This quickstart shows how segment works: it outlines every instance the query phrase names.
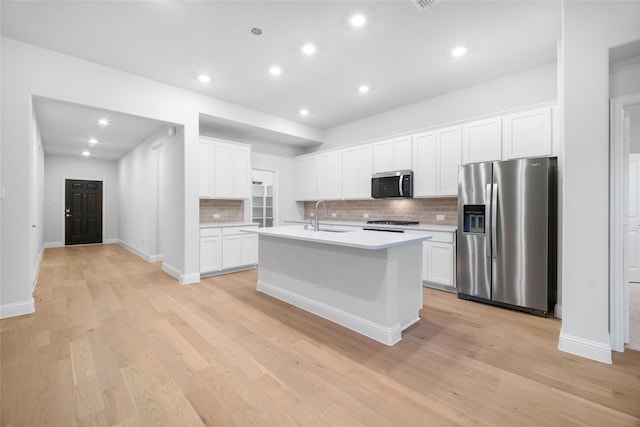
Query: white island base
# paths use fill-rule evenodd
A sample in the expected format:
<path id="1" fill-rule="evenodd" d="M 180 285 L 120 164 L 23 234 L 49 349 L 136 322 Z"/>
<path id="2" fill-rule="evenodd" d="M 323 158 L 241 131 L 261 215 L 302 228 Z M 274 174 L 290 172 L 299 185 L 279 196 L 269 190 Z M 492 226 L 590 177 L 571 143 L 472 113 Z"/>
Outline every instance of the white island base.
<path id="1" fill-rule="evenodd" d="M 387 345 L 392 345 L 400 341 L 402 331 L 419 320 L 419 311 L 423 308 L 421 269 L 422 237 L 411 239 L 406 236 L 404 242 L 385 247 L 367 248 L 347 246 L 330 240 L 334 237 L 328 232 L 303 231 L 311 235 L 321 233 L 323 238 L 312 241 L 295 237 L 284 237 L 259 230 L 259 275 L 257 290 L 336 323 Z M 354 231 L 354 233 L 381 233 L 374 231 Z M 335 237 L 344 241 L 345 236 Z"/>

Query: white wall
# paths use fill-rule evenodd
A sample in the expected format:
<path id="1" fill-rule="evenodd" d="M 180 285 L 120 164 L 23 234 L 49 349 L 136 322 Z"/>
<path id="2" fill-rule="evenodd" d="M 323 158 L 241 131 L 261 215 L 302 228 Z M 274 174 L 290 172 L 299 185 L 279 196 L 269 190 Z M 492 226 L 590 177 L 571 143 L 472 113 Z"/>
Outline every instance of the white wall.
<path id="1" fill-rule="evenodd" d="M 440 125 L 522 107 L 557 100 L 557 80 L 556 63 L 547 65 L 449 93 L 326 130 L 323 144 L 315 148 L 323 149 L 352 144 L 392 135 Z"/>
<path id="2" fill-rule="evenodd" d="M 30 269 L 32 276 L 32 288 L 35 288 L 38 274 L 40 261 L 43 255 L 43 214 L 44 170 L 44 152 L 37 120 L 32 105 L 31 138 L 31 148 L 30 146 L 33 167 L 31 171 L 31 177 L 29 185 L 30 201 L 34 208 L 30 212 L 30 219 L 31 227 L 29 231 L 30 235 L 30 244 L 31 262 Z"/>
<path id="3" fill-rule="evenodd" d="M 197 150 L 199 113 L 319 142 L 323 136 L 320 130 L 244 107 L 51 51 L 3 37 L 1 56 L 1 132 L 2 154 L 0 168 L 0 185 L 6 188 L 6 197 L 2 202 L 0 215 L 2 234 L 0 249 L 2 269 L 0 273 L 0 308 L 32 302 L 30 262 L 34 249 L 24 237 L 31 225 L 29 213 L 39 209 L 29 197 L 28 184 L 34 165 L 30 150 L 31 96 L 35 95 L 154 119 L 185 126 L 166 152 L 166 220 L 169 225 L 165 241 L 164 262 L 173 267 L 172 273 L 177 275 L 183 284 L 199 280 L 199 208 L 197 167 Z"/>
<path id="4" fill-rule="evenodd" d="M 65 239 L 64 220 L 65 198 L 64 179 L 94 180 L 103 182 L 103 243 L 114 243 L 118 242 L 119 212 L 117 161 L 77 157 L 73 156 L 45 155 L 44 172 L 45 177 L 44 196 L 44 246 L 49 247 L 55 247 L 64 246 Z"/>
<path id="5" fill-rule="evenodd" d="M 563 182 L 562 284 L 563 318 L 559 349 L 597 360 L 610 363 L 608 258 L 609 226 L 608 210 L 609 202 L 608 172 L 609 152 L 609 48 L 640 39 L 640 2 L 579 2 L 565 1 L 563 5 L 563 39 L 561 66 L 563 70 L 560 101 L 564 124 L 563 147 Z"/>
<path id="6" fill-rule="evenodd" d="M 640 93 L 640 56 L 635 56 L 624 60 L 614 61 L 610 66 L 610 96 L 613 97 L 632 94 L 636 93 Z"/>
<path id="7" fill-rule="evenodd" d="M 120 222 L 119 235 L 120 243 L 148 261 L 154 262 L 160 260 L 162 256 L 158 237 L 161 230 L 159 226 L 160 210 L 160 190 L 164 190 L 164 183 L 161 174 L 162 169 L 159 162 L 164 162 L 164 145 L 174 143 L 174 137 L 168 136 L 168 126 L 162 128 L 142 142 L 133 150 L 118 161 L 119 193 L 119 212 Z"/>

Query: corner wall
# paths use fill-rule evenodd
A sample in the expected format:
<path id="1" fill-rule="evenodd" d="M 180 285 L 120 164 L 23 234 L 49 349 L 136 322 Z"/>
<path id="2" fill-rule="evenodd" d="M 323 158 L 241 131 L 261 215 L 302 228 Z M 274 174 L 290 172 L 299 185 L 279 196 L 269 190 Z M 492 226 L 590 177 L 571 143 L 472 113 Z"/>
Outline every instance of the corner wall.
<path id="1" fill-rule="evenodd" d="M 562 327 L 559 342 L 559 349 L 578 355 L 611 364 L 611 349 L 609 337 L 609 133 L 609 48 L 640 39 L 640 3 L 619 1 L 589 2 L 563 1 L 562 87 L 560 102 L 564 124 L 563 167 L 562 300 Z"/>

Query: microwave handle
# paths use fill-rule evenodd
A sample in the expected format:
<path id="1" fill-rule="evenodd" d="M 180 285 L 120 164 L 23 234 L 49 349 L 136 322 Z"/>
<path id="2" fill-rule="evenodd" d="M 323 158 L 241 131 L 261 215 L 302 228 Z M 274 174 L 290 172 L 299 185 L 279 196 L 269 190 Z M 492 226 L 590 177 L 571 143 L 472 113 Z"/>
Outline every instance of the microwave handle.
<path id="1" fill-rule="evenodd" d="M 404 175 L 400 175 L 399 184 L 399 193 L 401 197 L 404 197 L 403 188 L 403 179 Z"/>

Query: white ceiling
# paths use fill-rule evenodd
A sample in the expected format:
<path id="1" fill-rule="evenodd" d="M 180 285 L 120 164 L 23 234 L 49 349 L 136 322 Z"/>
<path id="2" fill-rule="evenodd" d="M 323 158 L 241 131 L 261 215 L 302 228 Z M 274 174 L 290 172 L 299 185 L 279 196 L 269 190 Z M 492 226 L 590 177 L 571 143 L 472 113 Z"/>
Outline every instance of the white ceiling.
<path id="1" fill-rule="evenodd" d="M 444 0 L 421 12 L 410 0 L 378 1 L 83 1 L 1 1 L 1 5 L 1 34 L 5 36 L 249 107 L 321 129 L 325 129 L 485 81 L 556 61 L 556 41 L 560 38 L 560 1 L 464 1 Z M 356 11 L 369 17 L 364 27 L 357 29 L 350 26 L 347 19 Z M 313 57 L 304 56 L 299 49 L 306 42 L 316 43 L 318 50 Z M 451 58 L 450 50 L 461 43 L 470 50 L 463 58 Z M 272 64 L 279 64 L 284 70 L 282 76 L 272 77 L 267 71 Z M 207 72 L 214 80 L 206 85 L 197 81 L 196 75 Z M 358 94 L 357 86 L 368 83 L 372 90 L 366 95 Z M 297 112 L 303 107 L 310 109 L 309 117 L 301 117 Z M 261 37 L 250 34 L 253 26 L 263 29 Z"/>
<path id="2" fill-rule="evenodd" d="M 91 153 L 91 157 L 108 160 L 118 160 L 161 128 L 170 125 L 163 122 L 94 108 L 40 97 L 34 97 L 34 106 L 44 148 L 46 153 L 69 156 L 82 156 L 82 151 L 87 150 Z M 99 142 L 91 148 L 88 142 L 90 138 L 96 138 Z M 97 122 L 102 118 L 106 118 L 110 124 L 102 126 Z"/>

